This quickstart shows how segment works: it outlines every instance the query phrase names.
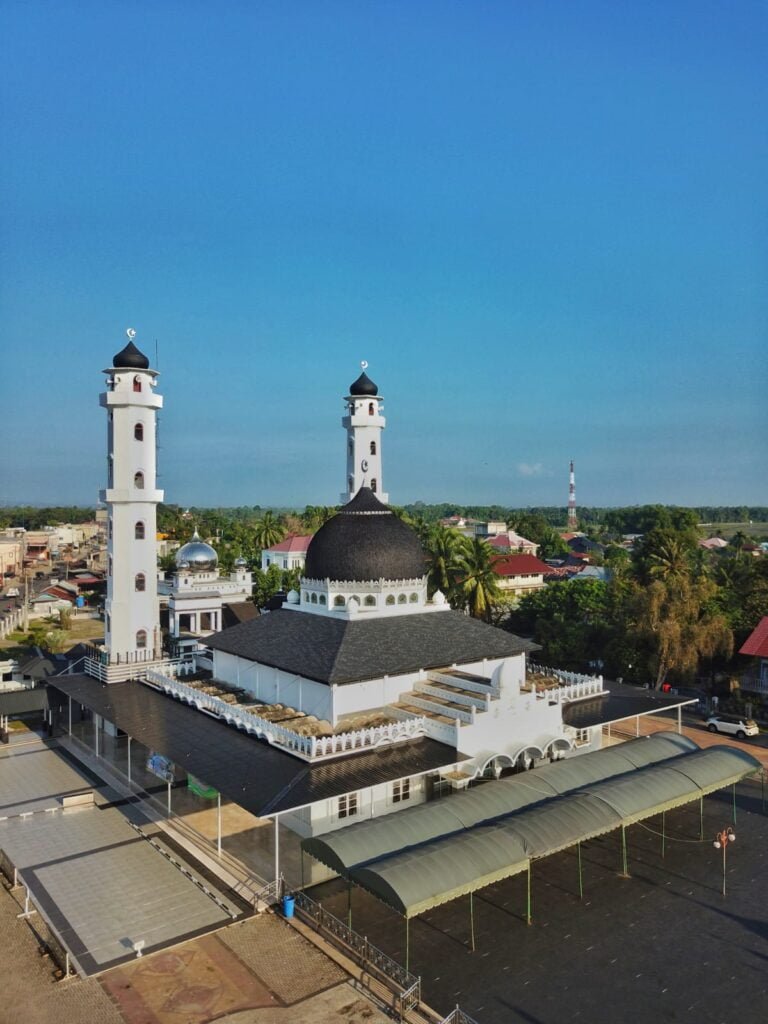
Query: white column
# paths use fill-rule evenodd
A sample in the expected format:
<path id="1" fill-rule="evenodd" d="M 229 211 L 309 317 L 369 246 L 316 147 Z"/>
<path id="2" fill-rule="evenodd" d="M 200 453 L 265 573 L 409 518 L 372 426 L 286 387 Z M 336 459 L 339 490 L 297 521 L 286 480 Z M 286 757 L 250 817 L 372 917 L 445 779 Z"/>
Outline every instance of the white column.
<path id="1" fill-rule="evenodd" d="M 280 874 L 279 849 L 279 816 L 275 814 L 274 825 L 274 836 L 275 858 L 275 880 L 279 880 Z"/>
<path id="2" fill-rule="evenodd" d="M 129 787 L 131 784 L 131 738 L 129 734 L 128 738 L 127 755 L 127 772 Z"/>
<path id="3" fill-rule="evenodd" d="M 217 794 L 217 853 L 219 857 L 221 857 L 222 849 L 221 814 L 221 795 L 219 791 Z"/>

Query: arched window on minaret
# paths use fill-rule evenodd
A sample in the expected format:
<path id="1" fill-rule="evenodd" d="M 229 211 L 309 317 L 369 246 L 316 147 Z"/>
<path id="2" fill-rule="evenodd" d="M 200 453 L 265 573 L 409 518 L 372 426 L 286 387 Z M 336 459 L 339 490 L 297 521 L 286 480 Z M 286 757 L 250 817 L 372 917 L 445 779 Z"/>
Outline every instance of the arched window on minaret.
<path id="1" fill-rule="evenodd" d="M 368 408 L 368 414 L 371 416 L 375 415 L 375 404 L 372 402 L 370 402 Z"/>
<path id="2" fill-rule="evenodd" d="M 351 474 L 348 479 L 349 488 L 350 492 L 353 491 L 354 487 L 354 478 Z"/>
<path id="3" fill-rule="evenodd" d="M 377 488 L 377 480 L 376 478 L 372 478 L 370 484 L 371 491 L 376 494 Z"/>
<path id="4" fill-rule="evenodd" d="M 138 489 L 144 489 L 144 476 L 143 472 L 139 471 L 134 474 L 134 487 Z"/>
<path id="5" fill-rule="evenodd" d="M 145 525 L 143 521 L 137 521 L 135 524 L 135 540 L 145 540 Z"/>
<path id="6" fill-rule="evenodd" d="M 370 454 L 372 455 L 376 455 L 376 442 L 371 440 L 370 445 Z"/>
<path id="7" fill-rule="evenodd" d="M 140 376 L 134 376 L 133 381 L 133 391 L 138 393 L 142 392 L 142 382 Z"/>
<path id="8" fill-rule="evenodd" d="M 146 576 L 142 573 L 138 573 L 135 577 L 135 592 L 144 592 L 146 589 Z"/>
<path id="9" fill-rule="evenodd" d="M 136 649 L 146 649 L 147 645 L 147 631 L 142 629 L 136 632 Z"/>
<path id="10" fill-rule="evenodd" d="M 144 429 L 142 423 L 136 423 L 134 427 L 134 439 L 138 441 L 144 441 Z"/>

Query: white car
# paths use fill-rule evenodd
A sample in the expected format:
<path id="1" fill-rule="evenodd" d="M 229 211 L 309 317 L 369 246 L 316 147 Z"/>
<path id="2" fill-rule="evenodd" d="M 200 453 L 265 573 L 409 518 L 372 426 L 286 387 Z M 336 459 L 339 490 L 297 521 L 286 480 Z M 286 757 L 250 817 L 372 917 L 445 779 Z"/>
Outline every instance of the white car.
<path id="1" fill-rule="evenodd" d="M 710 732 L 735 735 L 738 739 L 744 739 L 749 736 L 755 736 L 759 735 L 759 729 L 754 720 L 743 716 L 726 714 L 712 714 L 707 721 L 707 727 Z"/>

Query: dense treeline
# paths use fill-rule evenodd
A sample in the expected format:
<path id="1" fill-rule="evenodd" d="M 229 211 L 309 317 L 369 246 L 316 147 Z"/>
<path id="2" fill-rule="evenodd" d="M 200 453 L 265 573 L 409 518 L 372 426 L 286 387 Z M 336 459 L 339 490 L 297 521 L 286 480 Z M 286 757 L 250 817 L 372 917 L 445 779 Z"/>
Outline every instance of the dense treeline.
<path id="1" fill-rule="evenodd" d="M 727 524 L 768 523 L 768 506 L 700 506 L 688 508 L 655 504 L 620 508 L 578 507 L 578 515 L 581 528 L 594 527 L 608 532 L 625 533 L 642 533 L 658 524 L 659 517 L 666 518 L 670 526 L 685 521 L 706 525 Z M 568 511 L 562 506 L 531 506 L 520 508 L 500 505 L 480 506 L 449 503 L 429 504 L 418 502 L 401 506 L 409 518 L 432 523 L 456 515 L 487 521 L 509 521 L 524 516 L 539 516 L 551 526 L 564 527 Z M 75 524 L 94 520 L 94 508 L 77 506 L 41 506 L 0 506 L 0 528 L 19 526 L 29 529 L 39 529 L 46 525 Z M 200 523 L 211 522 L 221 529 L 221 524 L 254 522 L 263 516 L 265 510 L 257 505 L 232 507 L 193 507 L 188 510 L 191 520 Z M 307 506 L 303 512 L 296 510 L 270 509 L 273 513 L 303 529 L 317 517 L 317 512 L 323 506 Z M 158 528 L 162 531 L 172 530 L 184 511 L 179 505 L 160 505 L 158 511 Z"/>
<path id="2" fill-rule="evenodd" d="M 77 524 L 93 521 L 95 513 L 94 507 L 64 506 L 58 506 L 39 508 L 31 506 L 1 506 L 0 511 L 0 529 L 5 529 L 11 527 L 22 527 L 28 530 L 38 530 L 48 525 Z"/>

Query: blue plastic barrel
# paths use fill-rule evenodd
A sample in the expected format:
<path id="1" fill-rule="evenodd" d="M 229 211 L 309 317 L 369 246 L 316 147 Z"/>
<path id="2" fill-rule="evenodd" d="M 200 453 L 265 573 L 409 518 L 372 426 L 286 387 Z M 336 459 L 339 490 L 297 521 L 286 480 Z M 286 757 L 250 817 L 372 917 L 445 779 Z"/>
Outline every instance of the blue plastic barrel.
<path id="1" fill-rule="evenodd" d="M 81 596 L 77 596 L 75 603 L 77 608 L 83 608 L 85 605 L 85 597 Z"/>
<path id="2" fill-rule="evenodd" d="M 285 918 L 291 918 L 294 916 L 295 908 L 295 898 L 291 895 L 286 895 L 283 897 L 282 904 L 283 914 Z"/>

